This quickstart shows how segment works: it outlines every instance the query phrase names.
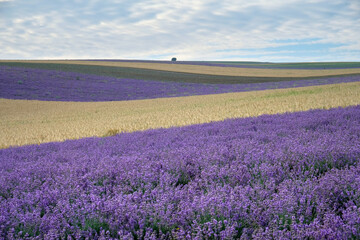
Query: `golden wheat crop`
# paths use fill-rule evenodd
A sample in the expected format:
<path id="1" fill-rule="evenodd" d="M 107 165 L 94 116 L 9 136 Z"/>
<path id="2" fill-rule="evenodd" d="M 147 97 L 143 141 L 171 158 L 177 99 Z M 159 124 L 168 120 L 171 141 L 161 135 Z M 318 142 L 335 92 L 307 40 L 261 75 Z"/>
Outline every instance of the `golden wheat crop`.
<path id="1" fill-rule="evenodd" d="M 180 64 L 151 63 L 147 62 L 122 62 L 100 61 L 53 60 L 12 60 L 14 61 L 6 60 L 0 62 L 19 62 L 42 63 L 72 64 L 105 66 L 138 68 L 158 70 L 167 71 L 171 71 L 187 73 L 206 74 L 211 75 L 234 76 L 261 77 L 314 77 L 349 74 L 360 74 L 360 68 L 344 69 L 272 69 L 248 68 L 227 67 L 207 66 L 196 65 Z"/>
<path id="2" fill-rule="evenodd" d="M 179 126 L 223 120 L 229 118 L 245 117 L 288 112 L 301 111 L 320 108 L 326 109 L 341 106 L 360 105 L 360 82 L 297 88 L 221 94 L 171 98 L 110 102 L 53 102 L 30 100 L 16 100 L 0 99 L 0 149 L 15 145 L 33 144 L 94 136 L 107 136 L 122 132 L 127 132 L 164 127 Z"/>

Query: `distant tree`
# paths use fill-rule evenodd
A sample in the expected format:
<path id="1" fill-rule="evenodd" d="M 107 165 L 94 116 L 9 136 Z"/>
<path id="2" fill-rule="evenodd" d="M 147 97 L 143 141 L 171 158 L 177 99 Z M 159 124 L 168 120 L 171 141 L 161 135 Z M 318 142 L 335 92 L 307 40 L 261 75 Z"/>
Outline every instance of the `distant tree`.
<path id="1" fill-rule="evenodd" d="M 170 60 L 172 61 L 173 61 L 173 62 L 177 60 L 178 59 L 174 57 Z"/>

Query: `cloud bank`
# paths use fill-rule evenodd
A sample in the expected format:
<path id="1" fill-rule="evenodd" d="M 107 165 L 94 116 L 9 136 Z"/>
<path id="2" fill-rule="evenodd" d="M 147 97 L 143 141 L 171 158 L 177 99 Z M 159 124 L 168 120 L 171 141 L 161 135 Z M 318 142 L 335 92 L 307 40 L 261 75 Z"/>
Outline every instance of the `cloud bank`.
<path id="1" fill-rule="evenodd" d="M 90 58 L 143 59 L 169 59 L 174 56 L 181 60 L 231 60 L 280 61 L 360 61 L 360 2 L 356 1 L 299 0 L 275 1 L 259 0 L 250 1 L 240 0 L 236 1 L 230 0 L 217 1 L 213 0 L 182 0 L 178 1 L 164 0 L 123 0 L 101 1 L 94 0 L 84 1 L 80 0 L 74 1 L 63 0 L 47 1 L 36 0 L 30 1 L 20 0 L 8 1 L 0 0 L 0 59 L 86 59 Z"/>

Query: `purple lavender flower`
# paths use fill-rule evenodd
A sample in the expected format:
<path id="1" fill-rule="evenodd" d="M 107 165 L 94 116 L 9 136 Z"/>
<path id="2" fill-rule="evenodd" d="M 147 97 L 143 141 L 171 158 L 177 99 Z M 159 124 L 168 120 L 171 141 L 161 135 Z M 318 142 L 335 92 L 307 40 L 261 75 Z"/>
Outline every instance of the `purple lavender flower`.
<path id="1" fill-rule="evenodd" d="M 178 128 L 162 129 L 120 134 L 112 137 L 94 138 L 12 148 L 0 150 L 0 239 L 65 239 L 70 238 L 81 239 L 244 239 L 356 239 L 360 237 L 360 106 L 344 108 L 262 116 L 256 118 L 236 119 Z"/>
<path id="2" fill-rule="evenodd" d="M 245 84 L 208 84 L 154 81 L 133 79 L 121 79 L 110 77 L 87 74 L 49 70 L 16 67 L 0 66 L 0 98 L 55 101 L 115 101 L 184 96 L 200 95 L 222 93 L 250 91 L 270 89 L 298 87 L 359 81 L 360 75 L 313 79 L 289 81 Z"/>

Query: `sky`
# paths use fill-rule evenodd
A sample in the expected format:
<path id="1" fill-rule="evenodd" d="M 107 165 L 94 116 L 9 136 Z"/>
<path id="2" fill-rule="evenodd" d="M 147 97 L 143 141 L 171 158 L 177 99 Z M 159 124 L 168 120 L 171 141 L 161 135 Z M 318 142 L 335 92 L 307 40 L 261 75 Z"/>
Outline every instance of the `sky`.
<path id="1" fill-rule="evenodd" d="M 219 61 L 303 62 L 324 61 L 360 61 L 360 0 L 197 0 L 72 0 L 0 0 L 0 59 L 128 59 L 169 60 L 175 56 L 178 60 Z"/>

